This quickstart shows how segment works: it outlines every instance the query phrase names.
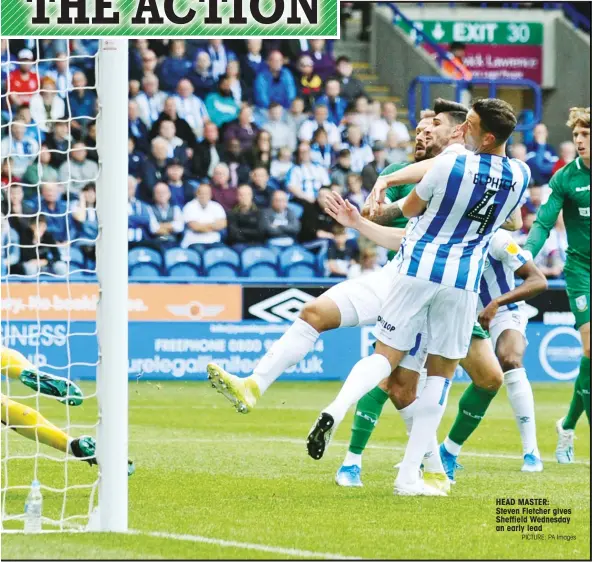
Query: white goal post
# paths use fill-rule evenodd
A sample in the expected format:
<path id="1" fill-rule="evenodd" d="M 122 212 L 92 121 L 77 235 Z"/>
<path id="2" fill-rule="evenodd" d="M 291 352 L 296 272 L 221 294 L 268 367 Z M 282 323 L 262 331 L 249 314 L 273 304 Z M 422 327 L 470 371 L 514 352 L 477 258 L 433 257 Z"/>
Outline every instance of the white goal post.
<path id="1" fill-rule="evenodd" d="M 128 217 L 127 175 L 128 171 L 128 130 L 128 41 L 124 39 L 101 39 L 99 48 L 97 82 L 100 115 L 97 132 L 97 146 L 102 168 L 97 185 L 97 211 L 100 227 L 97 249 L 97 271 L 100 295 L 97 313 L 97 326 L 99 345 L 99 363 L 97 375 L 97 394 L 99 410 L 99 423 L 97 431 L 97 458 L 100 470 L 99 497 L 100 530 L 122 532 L 128 530 L 128 484 L 127 480 L 128 442 Z"/>

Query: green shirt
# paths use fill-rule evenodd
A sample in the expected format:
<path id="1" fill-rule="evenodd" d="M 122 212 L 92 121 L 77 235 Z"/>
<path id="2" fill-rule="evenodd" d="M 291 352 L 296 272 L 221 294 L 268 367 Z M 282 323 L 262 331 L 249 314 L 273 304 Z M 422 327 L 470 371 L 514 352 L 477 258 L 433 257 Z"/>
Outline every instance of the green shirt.
<path id="1" fill-rule="evenodd" d="M 568 240 L 567 259 L 566 268 L 576 263 L 585 265 L 589 270 L 590 256 L 590 170 L 583 162 L 580 157 L 558 171 L 552 178 L 549 184 L 552 192 L 547 202 L 540 208 L 524 248 L 531 252 L 534 258 L 539 253 L 556 222 L 560 211 L 563 210 L 563 216 Z"/>
<path id="2" fill-rule="evenodd" d="M 404 184 L 406 185 L 395 186 L 387 189 L 385 197 L 385 201 L 387 204 L 395 202 L 407 196 L 411 192 L 415 185 L 416 184 Z M 391 174 L 409 165 L 411 163 L 402 163 L 400 164 L 392 164 L 388 166 L 381 172 L 380 176 L 383 176 Z M 390 226 L 398 228 L 405 228 L 408 222 L 406 217 L 402 216 L 393 220 Z M 392 259 L 397 253 L 391 250 L 388 253 L 388 260 Z"/>

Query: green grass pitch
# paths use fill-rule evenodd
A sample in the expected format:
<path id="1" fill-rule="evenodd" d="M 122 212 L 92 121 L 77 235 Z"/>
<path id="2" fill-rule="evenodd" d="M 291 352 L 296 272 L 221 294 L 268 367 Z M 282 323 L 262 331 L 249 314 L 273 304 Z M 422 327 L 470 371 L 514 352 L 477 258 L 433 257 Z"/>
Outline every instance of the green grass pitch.
<path id="1" fill-rule="evenodd" d="M 320 409 L 329 403 L 339 389 L 339 383 L 279 383 L 273 386 L 253 413 L 240 416 L 205 383 L 139 383 L 130 384 L 130 456 L 136 461 L 137 473 L 129 480 L 129 524 L 138 534 L 123 535 L 91 534 L 3 535 L 2 555 L 10 559 L 53 559 L 60 558 L 131 559 L 327 558 L 332 555 L 368 558 L 411 559 L 590 559 L 590 502 L 589 427 L 584 417 L 576 430 L 576 465 L 558 465 L 554 460 L 555 422 L 567 409 L 573 386 L 563 383 L 534 385 L 539 441 L 546 469 L 540 474 L 522 474 L 519 436 L 504 389 L 492 404 L 484 422 L 466 445 L 460 461 L 464 466 L 449 498 L 405 498 L 393 496 L 394 463 L 401 459 L 406 440 L 402 422 L 389 403 L 364 458 L 362 489 L 341 489 L 334 484 L 334 475 L 343 457 L 349 437 L 351 413 L 339 429 L 324 459 L 317 462 L 307 457 L 304 440 Z M 570 525 L 544 524 L 544 540 L 526 540 L 516 531 L 496 532 L 495 498 L 543 497 L 554 507 L 572 509 Z M 44 493 L 44 515 L 85 513 L 88 491 L 71 489 L 65 505 L 61 494 Z M 31 460 L 13 459 L 3 464 L 3 485 L 30 484 L 33 464 Z M 58 488 L 66 483 L 63 463 L 40 459 L 38 473 L 41 483 Z M 97 470 L 79 462 L 68 462 L 67 484 L 92 483 Z M 11 456 L 34 453 L 36 445 L 12 433 L 2 432 Z M 439 434 L 441 440 L 452 423 L 464 385 L 455 384 Z M 96 403 L 91 399 L 85 405 L 70 410 L 70 423 L 95 423 Z M 46 398 L 41 401 L 42 413 L 58 424 L 66 424 L 65 407 Z M 8 491 L 5 508 L 8 514 L 22 513 L 26 490 Z M 576 536 L 572 541 L 552 539 L 549 535 Z"/>

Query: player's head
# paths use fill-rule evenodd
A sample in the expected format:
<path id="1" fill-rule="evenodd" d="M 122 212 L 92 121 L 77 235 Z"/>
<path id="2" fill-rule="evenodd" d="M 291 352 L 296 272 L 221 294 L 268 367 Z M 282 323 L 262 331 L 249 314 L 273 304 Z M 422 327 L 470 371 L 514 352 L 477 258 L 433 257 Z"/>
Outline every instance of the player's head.
<path id="1" fill-rule="evenodd" d="M 431 126 L 428 127 L 425 132 L 426 150 L 427 157 L 433 157 L 441 153 L 444 148 L 450 144 L 463 142 L 463 135 L 462 126 L 466 119 L 468 108 L 462 104 L 440 98 L 436 98 L 434 105 L 434 115 Z"/>
<path id="2" fill-rule="evenodd" d="M 513 107 L 508 103 L 498 98 L 486 98 L 474 102 L 463 127 L 465 144 L 469 150 L 476 152 L 485 152 L 504 145 L 516 127 L 517 120 Z"/>
<path id="3" fill-rule="evenodd" d="M 426 145 L 425 130 L 432 125 L 432 121 L 435 114 L 433 110 L 423 110 L 420 115 L 420 120 L 416 127 L 416 138 L 414 156 L 415 161 L 419 162 L 427 158 Z"/>
<path id="4" fill-rule="evenodd" d="M 590 160 L 590 107 L 585 108 L 575 107 L 570 109 L 569 117 L 566 125 L 571 128 L 573 133 L 573 139 L 579 156 L 588 161 Z"/>

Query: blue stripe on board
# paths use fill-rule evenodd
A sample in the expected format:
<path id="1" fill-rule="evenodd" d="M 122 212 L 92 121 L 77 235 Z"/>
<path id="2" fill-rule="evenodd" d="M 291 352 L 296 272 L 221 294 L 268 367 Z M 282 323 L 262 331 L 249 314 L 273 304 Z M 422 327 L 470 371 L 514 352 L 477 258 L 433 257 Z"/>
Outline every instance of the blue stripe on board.
<path id="1" fill-rule="evenodd" d="M 407 271 L 407 275 L 412 276 L 416 276 L 423 253 L 427 244 L 432 242 L 441 230 L 454 204 L 464 175 L 466 163 L 466 155 L 462 155 L 457 157 L 449 176 L 444 197 L 437 213 L 424 234 L 417 242 L 412 251 L 410 258 L 410 263 Z"/>

